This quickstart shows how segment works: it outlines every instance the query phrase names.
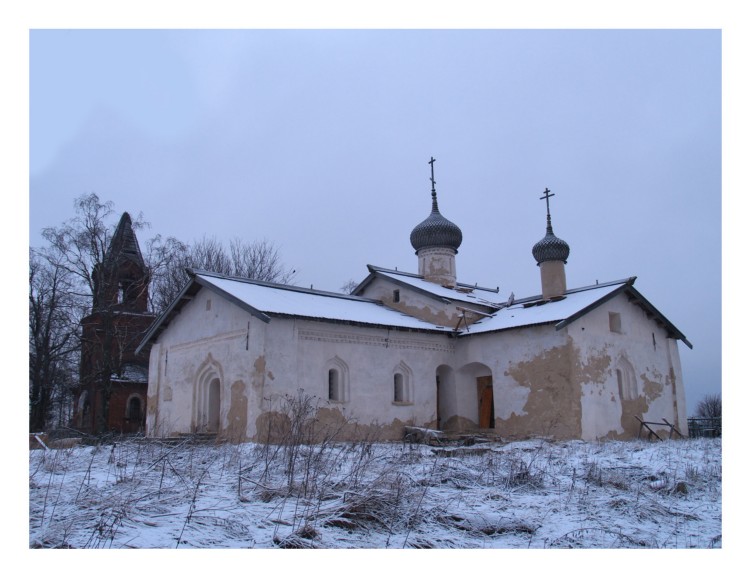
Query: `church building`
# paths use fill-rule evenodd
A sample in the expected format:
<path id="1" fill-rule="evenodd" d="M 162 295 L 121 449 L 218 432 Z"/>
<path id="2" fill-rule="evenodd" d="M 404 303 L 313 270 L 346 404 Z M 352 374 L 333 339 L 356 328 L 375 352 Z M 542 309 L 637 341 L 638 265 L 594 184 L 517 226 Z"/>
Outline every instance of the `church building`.
<path id="1" fill-rule="evenodd" d="M 231 277 L 194 269 L 180 295 L 148 330 L 138 350 L 150 350 L 146 434 L 157 438 L 204 431 L 232 441 L 277 439 L 289 424 L 290 409 L 306 403 L 322 436 L 333 431 L 341 439 L 402 439 L 406 425 L 452 432 L 492 432 L 507 440 L 539 435 L 555 439 L 627 439 L 639 436 L 640 420 L 674 426 L 687 433 L 687 417 L 678 341 L 692 347 L 684 335 L 635 288 L 635 277 L 578 288 L 567 288 L 565 268 L 571 248 L 554 234 L 549 209 L 550 190 L 544 192 L 547 208 L 546 234 L 531 250 L 541 276 L 540 295 L 501 300 L 498 290 L 457 281 L 456 255 L 463 238 L 461 229 L 439 211 L 433 170 L 431 213 L 411 231 L 410 240 L 417 257 L 416 274 L 367 265 L 369 274 L 349 295 Z"/>

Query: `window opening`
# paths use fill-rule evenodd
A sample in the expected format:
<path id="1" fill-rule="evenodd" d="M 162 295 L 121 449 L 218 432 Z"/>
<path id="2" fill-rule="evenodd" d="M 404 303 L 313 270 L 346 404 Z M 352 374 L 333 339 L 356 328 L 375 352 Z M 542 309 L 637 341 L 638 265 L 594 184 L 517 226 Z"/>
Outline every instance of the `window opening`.
<path id="1" fill-rule="evenodd" d="M 620 396 L 622 400 L 635 400 L 638 396 L 638 388 L 634 370 L 632 366 L 625 358 L 621 358 L 617 365 L 616 372 L 617 383 Z"/>
<path id="2" fill-rule="evenodd" d="M 402 402 L 406 401 L 404 394 L 404 376 L 400 373 L 396 373 L 394 376 L 394 402 Z"/>
<path id="3" fill-rule="evenodd" d="M 127 414 L 127 419 L 133 421 L 141 421 L 141 402 L 140 397 L 134 396 L 128 401 Z"/>
<path id="4" fill-rule="evenodd" d="M 339 372 L 335 369 L 330 369 L 328 372 L 328 399 L 332 401 L 340 401 L 339 394 Z"/>
<path id="5" fill-rule="evenodd" d="M 610 332 L 621 333 L 621 317 L 619 313 L 613 312 L 609 312 L 609 322 Z"/>

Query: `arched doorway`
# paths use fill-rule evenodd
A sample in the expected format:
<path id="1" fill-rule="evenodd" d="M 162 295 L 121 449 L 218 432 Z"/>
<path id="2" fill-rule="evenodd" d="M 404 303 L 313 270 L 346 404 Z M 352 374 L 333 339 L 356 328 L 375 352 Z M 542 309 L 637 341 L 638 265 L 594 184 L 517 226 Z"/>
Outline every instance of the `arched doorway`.
<path id="1" fill-rule="evenodd" d="M 436 428 L 441 429 L 450 428 L 455 421 L 457 413 L 456 400 L 455 377 L 453 369 L 449 366 L 445 365 L 441 365 L 436 370 Z"/>
<path id="2" fill-rule="evenodd" d="M 195 385 L 194 396 L 192 432 L 220 433 L 222 423 L 222 392 L 223 374 L 220 366 L 209 353 L 206 360 L 199 369 Z"/>
<path id="3" fill-rule="evenodd" d="M 457 395 L 460 414 L 480 429 L 493 429 L 495 425 L 494 393 L 492 371 L 488 366 L 478 362 L 474 362 L 464 365 L 457 373 Z"/>

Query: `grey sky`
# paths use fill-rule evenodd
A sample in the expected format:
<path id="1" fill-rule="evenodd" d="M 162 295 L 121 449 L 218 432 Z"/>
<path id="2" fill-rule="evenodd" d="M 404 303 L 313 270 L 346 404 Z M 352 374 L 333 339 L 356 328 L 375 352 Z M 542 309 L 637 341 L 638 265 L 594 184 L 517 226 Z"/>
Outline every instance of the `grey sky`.
<path id="1" fill-rule="evenodd" d="M 115 203 L 117 212 L 143 213 L 152 229 L 140 233 L 141 241 L 156 233 L 190 242 L 201 237 L 268 239 L 280 246 L 285 263 L 297 270 L 297 284 L 336 291 L 347 281 L 364 279 L 367 263 L 416 272 L 417 261 L 408 239 L 411 231 L 430 211 L 429 157 L 434 156 L 440 212 L 461 227 L 465 238 L 457 257 L 458 280 L 499 288 L 502 297 L 540 293 L 539 273 L 530 249 L 545 233 L 545 203 L 538 198 L 549 186 L 554 231 L 572 247 L 566 270 L 569 288 L 638 275 L 636 287 L 686 335 L 695 349 L 680 346 L 689 412 L 704 394 L 721 392 L 721 32 L 717 30 L 446 30 L 66 31 L 34 30 L 30 35 L 30 245 L 40 245 L 40 230 L 73 215 L 73 199 L 89 191 Z"/>

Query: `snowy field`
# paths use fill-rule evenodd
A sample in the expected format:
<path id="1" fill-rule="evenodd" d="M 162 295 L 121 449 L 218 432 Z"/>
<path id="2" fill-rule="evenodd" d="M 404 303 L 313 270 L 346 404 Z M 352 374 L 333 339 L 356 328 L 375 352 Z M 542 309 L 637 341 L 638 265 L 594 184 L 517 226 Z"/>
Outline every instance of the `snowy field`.
<path id="1" fill-rule="evenodd" d="M 721 439 L 702 439 L 656 442 L 550 442 L 538 440 L 444 448 L 396 443 L 325 443 L 318 446 L 245 444 L 202 445 L 185 442 L 174 446 L 134 439 L 113 444 L 29 451 L 29 548 L 124 549 L 140 548 L 177 549 L 238 548 L 399 549 L 709 549 L 722 547 L 722 467 Z"/>

